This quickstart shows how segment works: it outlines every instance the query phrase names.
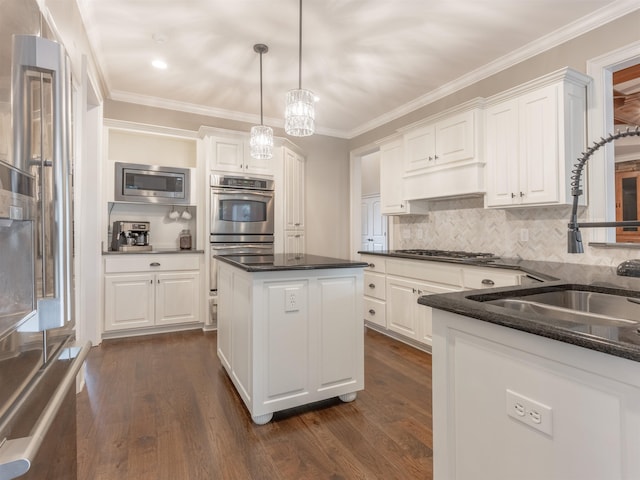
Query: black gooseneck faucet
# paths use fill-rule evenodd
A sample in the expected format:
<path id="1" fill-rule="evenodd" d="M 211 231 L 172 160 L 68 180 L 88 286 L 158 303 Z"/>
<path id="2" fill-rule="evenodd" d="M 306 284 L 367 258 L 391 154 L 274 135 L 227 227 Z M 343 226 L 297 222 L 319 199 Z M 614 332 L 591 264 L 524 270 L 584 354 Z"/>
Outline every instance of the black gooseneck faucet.
<path id="1" fill-rule="evenodd" d="M 568 226 L 568 253 L 584 253 L 581 235 L 580 228 L 607 227 L 640 227 L 640 221 L 591 222 L 578 223 L 577 219 L 578 197 L 583 193 L 580 184 L 583 168 L 587 161 L 595 152 L 606 144 L 611 142 L 619 138 L 630 136 L 640 136 L 640 126 L 636 126 L 633 130 L 629 127 L 624 131 L 618 130 L 615 134 L 611 134 L 606 138 L 601 137 L 600 141 L 594 141 L 594 145 L 584 152 L 575 165 L 571 179 L 571 193 L 573 197 L 573 201 L 571 214 Z"/>

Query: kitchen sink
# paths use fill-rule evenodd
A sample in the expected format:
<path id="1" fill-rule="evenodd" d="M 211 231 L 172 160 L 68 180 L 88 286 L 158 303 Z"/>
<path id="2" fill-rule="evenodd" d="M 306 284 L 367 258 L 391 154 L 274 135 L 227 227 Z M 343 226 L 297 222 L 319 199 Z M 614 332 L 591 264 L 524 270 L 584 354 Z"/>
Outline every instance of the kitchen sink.
<path id="1" fill-rule="evenodd" d="M 516 297 L 511 297 L 498 299 L 486 302 L 495 305 L 501 306 L 524 313 L 531 313 L 553 317 L 566 321 L 573 321 L 584 324 L 622 327 L 634 325 L 640 323 L 640 299 L 604 293 L 579 290 L 561 290 Z"/>
<path id="2" fill-rule="evenodd" d="M 497 294 L 471 295 L 466 298 L 503 308 L 513 313 L 546 323 L 552 323 L 557 326 L 606 338 L 618 338 L 619 334 L 630 327 L 635 331 L 640 331 L 640 297 L 630 296 L 636 293 L 616 289 L 598 288 L 585 285 L 561 285 L 550 287 L 541 287 Z"/>

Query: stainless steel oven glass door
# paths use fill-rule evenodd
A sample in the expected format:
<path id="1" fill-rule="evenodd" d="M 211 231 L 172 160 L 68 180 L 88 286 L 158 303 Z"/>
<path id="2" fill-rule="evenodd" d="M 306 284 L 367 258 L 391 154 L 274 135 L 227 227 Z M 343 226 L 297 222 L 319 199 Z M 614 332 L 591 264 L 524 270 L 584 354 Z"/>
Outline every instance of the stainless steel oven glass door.
<path id="1" fill-rule="evenodd" d="M 211 188 L 211 235 L 274 235 L 274 199 L 272 191 L 264 191 L 218 188 Z"/>
<path id="2" fill-rule="evenodd" d="M 217 291 L 217 262 L 216 255 L 254 255 L 258 256 L 263 255 L 273 255 L 274 251 L 272 243 L 259 244 L 241 243 L 222 243 L 218 244 L 211 244 L 210 275 L 210 289 L 213 293 Z"/>

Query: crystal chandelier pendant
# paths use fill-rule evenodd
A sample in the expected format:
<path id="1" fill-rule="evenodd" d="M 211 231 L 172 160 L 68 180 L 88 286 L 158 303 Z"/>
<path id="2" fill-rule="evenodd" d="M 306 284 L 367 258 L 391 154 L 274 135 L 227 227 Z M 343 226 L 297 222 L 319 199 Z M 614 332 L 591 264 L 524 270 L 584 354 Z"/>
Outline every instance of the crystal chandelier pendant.
<path id="1" fill-rule="evenodd" d="M 250 144 L 251 158 L 263 160 L 272 158 L 272 153 L 274 141 L 273 138 L 273 131 L 271 127 L 260 125 L 251 127 Z"/>
<path id="2" fill-rule="evenodd" d="M 285 130 L 288 135 L 301 137 L 313 135 L 315 128 L 315 96 L 313 92 L 303 89 L 295 89 L 288 92 L 286 97 L 285 118 Z"/>
<path id="3" fill-rule="evenodd" d="M 262 55 L 268 51 L 268 46 L 264 44 L 255 44 L 254 51 L 260 55 L 260 125 L 251 127 L 250 140 L 250 154 L 253 159 L 266 160 L 272 158 L 273 144 L 273 132 L 272 128 L 265 126 L 263 121 L 262 74 Z"/>

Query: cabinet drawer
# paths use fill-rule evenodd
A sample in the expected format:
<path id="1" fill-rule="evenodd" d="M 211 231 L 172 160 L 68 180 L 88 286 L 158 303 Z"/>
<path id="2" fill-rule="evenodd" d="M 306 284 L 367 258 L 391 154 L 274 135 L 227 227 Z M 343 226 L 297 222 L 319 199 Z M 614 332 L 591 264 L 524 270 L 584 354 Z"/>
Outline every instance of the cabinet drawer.
<path id="1" fill-rule="evenodd" d="M 465 289 L 479 289 L 496 287 L 511 286 L 519 285 L 522 274 L 513 272 L 506 272 L 502 270 L 498 270 L 486 268 L 465 268 L 463 271 L 463 284 Z"/>
<path id="2" fill-rule="evenodd" d="M 385 292 L 385 276 L 380 274 L 365 272 L 364 275 L 364 295 L 367 296 L 376 298 L 384 301 L 386 297 Z"/>
<path id="3" fill-rule="evenodd" d="M 384 257 L 380 256 L 366 255 L 361 255 L 361 260 L 368 263 L 370 265 L 364 270 L 380 273 L 385 273 L 386 269 L 385 270 L 386 263 Z"/>
<path id="4" fill-rule="evenodd" d="M 147 272 L 166 271 L 199 270 L 200 259 L 198 254 L 172 254 L 166 255 L 152 254 L 146 255 L 142 254 L 128 255 L 124 255 L 105 256 L 105 273 Z"/>
<path id="5" fill-rule="evenodd" d="M 437 262 L 417 260 L 388 260 L 386 266 L 386 270 L 387 274 L 420 280 L 433 282 L 439 284 L 443 284 L 462 287 L 462 271 L 461 267 L 453 263 L 449 264 L 441 262 Z"/>
<path id="6" fill-rule="evenodd" d="M 387 327 L 386 322 L 386 305 L 384 301 L 374 299 L 365 297 L 364 302 L 364 320 L 378 325 L 385 328 Z"/>

